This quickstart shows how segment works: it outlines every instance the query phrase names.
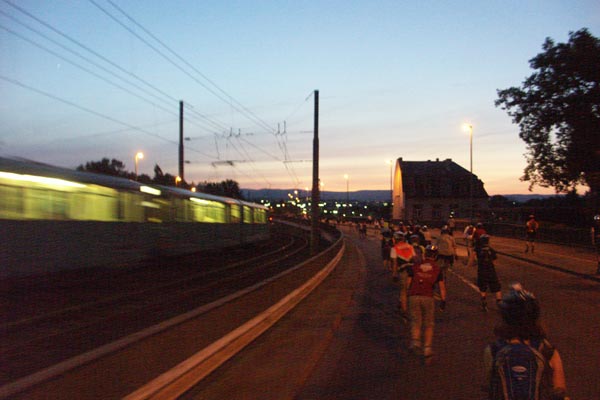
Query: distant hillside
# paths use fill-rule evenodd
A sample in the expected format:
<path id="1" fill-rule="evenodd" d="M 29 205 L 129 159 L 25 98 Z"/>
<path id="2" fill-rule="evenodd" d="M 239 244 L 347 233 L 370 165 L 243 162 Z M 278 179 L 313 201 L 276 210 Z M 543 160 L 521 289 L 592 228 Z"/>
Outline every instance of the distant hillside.
<path id="1" fill-rule="evenodd" d="M 295 189 L 260 189 L 256 190 L 252 189 L 241 189 L 242 194 L 246 200 L 255 201 L 262 199 L 267 199 L 275 201 L 287 199 L 289 193 L 293 193 Z M 389 190 L 365 190 L 363 191 L 348 192 L 348 198 L 352 201 L 388 201 L 392 198 Z M 347 196 L 346 192 L 339 192 L 325 191 L 321 193 L 321 200 L 336 200 L 345 201 Z M 306 190 L 298 190 L 298 197 L 301 198 L 308 196 Z"/>
<path id="2" fill-rule="evenodd" d="M 284 200 L 288 198 L 288 193 L 293 193 L 295 189 L 241 189 L 242 194 L 246 200 L 255 201 L 266 199 L 274 201 Z M 383 202 L 391 200 L 391 195 L 389 190 L 365 190 L 359 191 L 349 192 L 348 196 L 351 201 L 379 201 Z M 560 195 L 528 194 L 510 194 L 501 196 L 518 203 L 523 203 L 533 199 L 544 199 Z M 321 193 L 321 200 L 336 200 L 345 201 L 347 196 L 346 192 L 341 192 L 325 191 Z M 308 196 L 306 190 L 298 190 L 298 196 L 301 198 Z"/>
<path id="3" fill-rule="evenodd" d="M 539 199 L 548 199 L 546 198 L 565 196 L 563 195 L 556 195 L 528 194 L 511 194 L 509 195 L 501 195 L 506 198 L 507 198 L 512 201 L 519 203 L 524 203 L 530 200 L 534 199 L 538 200 Z"/>

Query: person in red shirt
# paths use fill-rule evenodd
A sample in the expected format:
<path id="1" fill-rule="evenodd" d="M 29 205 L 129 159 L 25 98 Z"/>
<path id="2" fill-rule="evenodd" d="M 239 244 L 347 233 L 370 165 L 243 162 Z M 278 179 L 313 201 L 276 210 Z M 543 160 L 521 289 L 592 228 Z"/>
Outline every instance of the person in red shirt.
<path id="1" fill-rule="evenodd" d="M 444 311 L 446 303 L 446 288 L 440 268 L 435 260 L 437 253 L 437 247 L 433 245 L 428 245 L 425 251 L 425 257 L 421 262 L 417 262 L 407 269 L 408 276 L 407 280 L 408 290 L 408 307 L 410 319 L 410 324 L 411 338 L 410 349 L 417 354 L 422 352 L 426 359 L 433 356 L 432 344 L 434 331 L 434 325 L 435 303 L 433 295 L 435 284 L 439 285 L 441 298 L 440 309 Z M 420 347 L 422 342 L 425 347 Z"/>
<path id="2" fill-rule="evenodd" d="M 401 232 L 394 232 L 394 245 L 390 251 L 390 256 L 392 263 L 393 278 L 394 282 L 398 282 L 400 291 L 399 296 L 399 306 L 402 312 L 406 315 L 407 307 L 407 287 L 406 283 L 407 275 L 407 269 L 412 262 L 414 262 L 415 254 L 413 246 L 406 241 L 406 236 Z"/>

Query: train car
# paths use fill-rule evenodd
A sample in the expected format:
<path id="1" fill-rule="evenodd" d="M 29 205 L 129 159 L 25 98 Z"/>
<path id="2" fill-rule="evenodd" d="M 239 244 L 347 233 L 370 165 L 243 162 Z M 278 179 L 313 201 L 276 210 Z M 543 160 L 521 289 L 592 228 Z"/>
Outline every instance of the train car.
<path id="1" fill-rule="evenodd" d="M 0 278 L 42 274 L 65 269 L 131 265 L 150 256 L 159 255 L 174 255 L 210 249 L 222 248 L 269 239 L 268 209 L 262 205 L 229 198 L 194 192 L 180 188 L 144 184 L 127 179 L 57 167 L 22 159 L 0 157 Z"/>

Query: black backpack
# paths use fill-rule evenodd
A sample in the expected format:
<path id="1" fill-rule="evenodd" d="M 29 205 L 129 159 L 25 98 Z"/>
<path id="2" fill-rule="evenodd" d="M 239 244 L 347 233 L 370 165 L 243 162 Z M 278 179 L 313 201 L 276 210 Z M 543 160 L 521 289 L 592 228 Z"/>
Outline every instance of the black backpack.
<path id="1" fill-rule="evenodd" d="M 490 247 L 486 246 L 486 247 L 481 248 L 479 252 L 477 253 L 478 261 L 479 264 L 485 266 L 493 266 L 493 262 L 497 257 L 494 250 L 493 251 Z"/>
<path id="2" fill-rule="evenodd" d="M 493 361 L 492 374 L 490 382 L 490 400 L 545 400 L 548 389 L 545 375 L 549 367 L 546 357 L 539 351 L 536 343 L 532 343 L 533 347 L 522 342 L 514 343 L 509 343 L 505 341 L 498 341 L 491 346 Z"/>

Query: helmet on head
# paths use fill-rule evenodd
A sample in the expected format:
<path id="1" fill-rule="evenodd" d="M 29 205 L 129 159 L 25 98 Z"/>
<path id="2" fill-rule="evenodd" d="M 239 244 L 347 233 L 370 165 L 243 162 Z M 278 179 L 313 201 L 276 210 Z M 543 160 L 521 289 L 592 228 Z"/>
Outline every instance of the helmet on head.
<path id="1" fill-rule="evenodd" d="M 476 228 L 483 228 L 483 224 L 480 222 L 476 224 Z"/>
<path id="2" fill-rule="evenodd" d="M 509 325 L 523 326 L 524 325 L 530 325 L 536 322 L 540 315 L 540 309 L 539 302 L 531 292 L 524 290 L 520 283 L 512 283 L 510 290 L 503 298 L 499 306 L 503 320 Z"/>
<path id="3" fill-rule="evenodd" d="M 488 246 L 490 241 L 490 237 L 488 234 L 484 234 L 479 237 L 479 242 L 481 246 Z"/>
<path id="4" fill-rule="evenodd" d="M 419 244 L 420 242 L 420 237 L 418 235 L 414 234 L 412 235 L 411 235 L 409 239 L 411 244 Z"/>
<path id="5" fill-rule="evenodd" d="M 405 236 L 403 232 L 397 231 L 398 232 L 394 232 L 393 236 L 394 240 L 399 241 L 405 241 Z"/>
<path id="6" fill-rule="evenodd" d="M 434 245 L 428 245 L 425 250 L 425 256 L 428 258 L 436 258 L 438 254 L 438 247 Z"/>

